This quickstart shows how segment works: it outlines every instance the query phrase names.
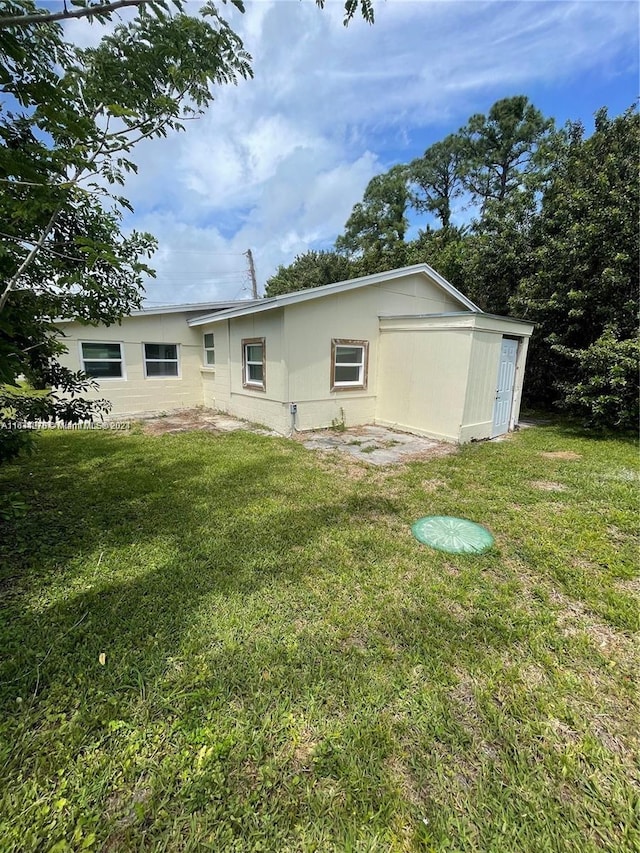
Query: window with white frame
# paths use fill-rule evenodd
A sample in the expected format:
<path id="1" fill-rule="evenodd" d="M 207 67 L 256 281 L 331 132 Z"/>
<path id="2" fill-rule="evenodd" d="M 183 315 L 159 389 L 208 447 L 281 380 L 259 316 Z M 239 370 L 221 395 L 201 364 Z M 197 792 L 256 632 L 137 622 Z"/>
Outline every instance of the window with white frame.
<path id="1" fill-rule="evenodd" d="M 333 339 L 331 351 L 331 390 L 350 390 L 365 389 L 367 385 L 368 357 L 368 341 L 363 341 L 340 339 Z"/>
<path id="2" fill-rule="evenodd" d="M 213 333 L 206 333 L 203 337 L 204 359 L 204 366 L 211 366 L 215 365 L 215 342 Z"/>
<path id="3" fill-rule="evenodd" d="M 265 342 L 264 338 L 242 339 L 243 371 L 243 387 L 252 388 L 260 390 L 264 390 L 266 385 Z"/>
<path id="4" fill-rule="evenodd" d="M 145 378 L 179 377 L 178 344 L 154 343 L 143 343 L 144 355 Z"/>
<path id="5" fill-rule="evenodd" d="M 83 371 L 89 376 L 98 379 L 109 379 L 124 378 L 122 347 L 121 343 L 81 342 L 81 351 Z"/>

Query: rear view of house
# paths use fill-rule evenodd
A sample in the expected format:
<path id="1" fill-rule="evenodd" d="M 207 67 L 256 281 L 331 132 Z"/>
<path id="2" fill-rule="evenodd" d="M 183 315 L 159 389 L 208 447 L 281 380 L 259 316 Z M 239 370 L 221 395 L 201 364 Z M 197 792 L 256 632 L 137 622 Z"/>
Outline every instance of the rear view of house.
<path id="1" fill-rule="evenodd" d="M 133 415 L 201 405 L 267 425 L 280 433 L 327 427 L 339 421 L 349 426 L 375 423 L 451 442 L 463 442 L 502 435 L 517 423 L 531 323 L 486 314 L 426 264 L 422 264 L 268 299 L 145 310 L 124 319 L 120 326 L 95 328 L 67 322 L 63 327 L 69 351 L 63 363 L 99 378 L 99 395 L 113 401 L 112 415 Z"/>

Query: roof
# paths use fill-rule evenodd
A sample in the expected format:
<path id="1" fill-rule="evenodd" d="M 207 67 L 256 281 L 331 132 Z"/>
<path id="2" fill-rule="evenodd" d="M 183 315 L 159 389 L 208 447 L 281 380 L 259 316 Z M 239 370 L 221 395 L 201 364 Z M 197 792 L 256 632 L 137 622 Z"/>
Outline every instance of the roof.
<path id="1" fill-rule="evenodd" d="M 427 264 L 419 264 L 381 273 L 374 274 L 274 297 L 243 302 L 238 306 L 193 318 L 187 322 L 192 327 L 262 312 L 308 301 L 366 286 L 384 283 L 418 273 L 426 276 L 456 300 L 469 311 L 480 314 L 482 310 Z"/>
<path id="2" fill-rule="evenodd" d="M 194 313 L 199 314 L 204 311 L 217 313 L 218 311 L 229 310 L 238 306 L 251 305 L 264 300 L 227 300 L 225 301 L 195 303 L 186 303 L 169 305 L 149 306 L 132 311 L 123 318 L 124 319 L 129 316 L 140 316 L 181 313 Z M 71 323 L 78 322 L 76 318 L 55 318 L 54 323 Z"/>
<path id="3" fill-rule="evenodd" d="M 229 300 L 213 302 L 176 304 L 172 305 L 147 306 L 131 312 L 131 316 L 193 312 L 211 311 L 216 312 L 223 310 L 228 310 L 238 306 L 242 306 L 263 300 Z"/>

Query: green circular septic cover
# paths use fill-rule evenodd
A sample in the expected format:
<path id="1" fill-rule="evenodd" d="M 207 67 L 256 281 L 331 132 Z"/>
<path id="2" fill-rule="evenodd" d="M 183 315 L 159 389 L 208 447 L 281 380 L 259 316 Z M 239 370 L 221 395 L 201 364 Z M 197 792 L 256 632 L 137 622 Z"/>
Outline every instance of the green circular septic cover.
<path id="1" fill-rule="evenodd" d="M 412 525 L 413 534 L 420 542 L 438 550 L 456 554 L 473 553 L 481 553 L 489 549 L 494 544 L 494 538 L 483 526 L 465 519 L 446 516 L 431 516 L 421 518 Z"/>

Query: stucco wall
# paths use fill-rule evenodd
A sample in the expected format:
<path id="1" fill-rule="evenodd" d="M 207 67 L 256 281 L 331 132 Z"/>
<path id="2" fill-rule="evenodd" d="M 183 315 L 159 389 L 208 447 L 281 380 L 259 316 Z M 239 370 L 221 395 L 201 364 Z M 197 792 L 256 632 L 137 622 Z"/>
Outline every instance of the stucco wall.
<path id="1" fill-rule="evenodd" d="M 476 322 L 476 326 L 486 326 L 491 322 L 494 328 L 490 330 L 479 328 L 474 329 L 467 393 L 460 437 L 461 442 L 491 438 L 492 432 L 495 400 L 502 340 L 504 335 L 518 339 L 518 345 L 511 413 L 509 429 L 513 429 L 518 420 L 529 340 L 532 328 L 527 328 L 508 319 L 490 321 L 481 316 Z"/>
<path id="2" fill-rule="evenodd" d="M 463 442 L 491 437 L 498 370 L 503 335 L 514 337 L 519 341 L 510 429 L 518 417 L 528 343 L 533 327 L 520 321 L 470 313 L 447 317 L 391 317 L 381 320 L 380 377 L 376 416 L 376 422 L 450 441 Z"/>
<path id="3" fill-rule="evenodd" d="M 365 287 L 244 317 L 226 320 L 199 327 L 202 333 L 214 332 L 216 344 L 216 365 L 214 370 L 203 371 L 205 405 L 214 399 L 216 408 L 242 418 L 263 424 L 286 434 L 292 427 L 289 403 L 297 403 L 296 429 L 304 430 L 331 426 L 332 421 L 343 421 L 349 426 L 374 422 L 378 377 L 379 314 L 393 312 L 427 313 L 459 310 L 459 303 L 422 275 L 409 275 L 398 281 Z M 335 339 L 366 340 L 369 344 L 367 389 L 331 391 L 331 340 Z M 266 387 L 264 391 L 242 388 L 242 339 L 265 337 L 266 359 Z"/>
<path id="4" fill-rule="evenodd" d="M 477 330 L 473 336 L 469 372 L 469 378 L 461 430 L 461 441 L 488 438 L 491 434 L 499 360 L 502 340 L 502 334 Z"/>
<path id="5" fill-rule="evenodd" d="M 298 408 L 296 427 L 301 430 L 331 426 L 333 421 L 344 421 L 347 426 L 372 423 L 376 417 L 376 399 L 379 392 L 379 315 L 392 312 L 429 313 L 457 310 L 461 307 L 453 298 L 419 274 L 389 283 L 374 285 L 326 297 L 317 301 L 287 306 L 285 316 L 285 359 L 289 368 L 287 401 L 296 403 Z M 333 338 L 368 341 L 369 345 L 367 387 L 363 390 L 331 390 L 331 342 Z"/>
<path id="6" fill-rule="evenodd" d="M 284 312 L 282 308 L 272 311 L 217 323 L 201 328 L 202 332 L 214 332 L 216 344 L 216 362 L 214 388 L 216 408 L 240 418 L 264 425 L 283 433 L 288 431 L 289 423 L 288 405 L 286 405 L 286 368 L 283 362 L 283 328 Z M 265 390 L 243 387 L 242 340 L 253 338 L 265 338 Z"/>
<path id="7" fill-rule="evenodd" d="M 458 442 L 463 417 L 472 334 L 470 329 L 431 329 L 415 324 L 405 323 L 381 329 L 380 344 L 380 375 L 375 419 L 377 423 L 451 442 Z"/>
<path id="8" fill-rule="evenodd" d="M 300 430 L 328 427 L 342 421 L 348 426 L 377 422 L 450 441 L 489 437 L 491 430 L 495 385 L 502 334 L 521 336 L 517 365 L 514 413 L 518 412 L 530 325 L 460 310 L 460 304 L 424 275 L 419 273 L 249 315 L 188 327 L 189 312 L 145 315 L 126 318 L 121 326 L 99 329 L 64 323 L 69 353 L 60 360 L 74 371 L 82 368 L 79 341 L 120 342 L 124 347 L 125 379 L 103 379 L 93 397 L 105 397 L 113 401 L 112 415 L 140 414 L 206 405 L 287 434 L 293 425 L 289 404 L 297 404 L 295 427 Z M 332 389 L 331 345 L 333 338 L 368 342 L 367 387 Z M 143 343 L 174 343 L 179 346 L 180 374 L 175 378 L 146 378 L 144 374 Z M 264 390 L 243 386 L 243 339 L 265 338 L 266 378 Z M 203 334 L 214 333 L 216 364 L 204 365 Z"/>
<path id="9" fill-rule="evenodd" d="M 60 325 L 66 336 L 63 342 L 69 351 L 60 357 L 60 363 L 75 371 L 82 369 L 80 342 L 120 342 L 123 346 L 125 379 L 99 379 L 99 389 L 85 394 L 89 399 L 106 398 L 112 402 L 111 416 L 140 414 L 187 408 L 203 404 L 203 389 L 200 374 L 203 357 L 202 330 L 188 327 L 186 313 L 174 314 L 146 315 L 127 317 L 121 325 L 97 328 L 73 323 L 65 323 Z M 144 378 L 143 347 L 144 342 L 177 344 L 179 353 L 179 377 Z"/>
<path id="10" fill-rule="evenodd" d="M 229 339 L 228 322 L 223 322 L 210 327 L 194 328 L 194 331 L 204 334 L 213 333 L 215 348 L 215 366 L 203 365 L 200 370 L 203 392 L 203 404 L 208 408 L 229 411 L 230 392 Z"/>

